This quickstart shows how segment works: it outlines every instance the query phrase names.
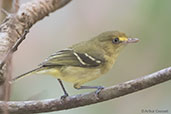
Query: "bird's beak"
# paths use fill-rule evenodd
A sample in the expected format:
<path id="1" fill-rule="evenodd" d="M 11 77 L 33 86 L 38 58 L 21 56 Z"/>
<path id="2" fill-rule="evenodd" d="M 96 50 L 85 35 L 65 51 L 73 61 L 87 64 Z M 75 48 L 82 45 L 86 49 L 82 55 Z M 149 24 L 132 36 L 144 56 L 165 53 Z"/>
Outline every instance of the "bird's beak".
<path id="1" fill-rule="evenodd" d="M 136 43 L 140 40 L 137 38 L 127 38 L 129 39 L 125 42 L 128 43 Z"/>

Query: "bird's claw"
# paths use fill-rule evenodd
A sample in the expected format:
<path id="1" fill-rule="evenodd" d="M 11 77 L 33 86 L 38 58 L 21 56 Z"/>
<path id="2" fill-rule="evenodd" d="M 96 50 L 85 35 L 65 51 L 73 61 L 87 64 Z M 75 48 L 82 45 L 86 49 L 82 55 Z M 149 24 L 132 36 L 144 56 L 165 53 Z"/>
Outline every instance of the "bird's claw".
<path id="1" fill-rule="evenodd" d="M 69 96 L 70 95 L 66 94 L 62 96 L 61 97 L 62 100 Z"/>
<path id="2" fill-rule="evenodd" d="M 103 86 L 99 86 L 96 91 L 95 94 L 98 99 L 99 97 L 98 98 L 100 91 L 101 93 L 102 88 L 103 89 L 105 88 Z"/>

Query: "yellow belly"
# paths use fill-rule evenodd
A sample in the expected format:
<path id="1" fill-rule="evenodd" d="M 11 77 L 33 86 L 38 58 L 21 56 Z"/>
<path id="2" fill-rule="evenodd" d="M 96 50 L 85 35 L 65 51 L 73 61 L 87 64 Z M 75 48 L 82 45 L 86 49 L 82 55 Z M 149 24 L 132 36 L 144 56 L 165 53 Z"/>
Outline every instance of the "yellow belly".
<path id="1" fill-rule="evenodd" d="M 49 74 L 55 77 L 68 82 L 72 82 L 70 83 L 81 85 L 87 82 L 95 79 L 99 77 L 101 75 L 100 71 L 101 73 L 100 69 L 96 68 L 90 68 L 92 69 L 88 68 L 72 67 L 63 67 L 65 68 L 57 69 L 53 68 L 48 70 L 47 72 L 46 70 L 47 74 Z"/>

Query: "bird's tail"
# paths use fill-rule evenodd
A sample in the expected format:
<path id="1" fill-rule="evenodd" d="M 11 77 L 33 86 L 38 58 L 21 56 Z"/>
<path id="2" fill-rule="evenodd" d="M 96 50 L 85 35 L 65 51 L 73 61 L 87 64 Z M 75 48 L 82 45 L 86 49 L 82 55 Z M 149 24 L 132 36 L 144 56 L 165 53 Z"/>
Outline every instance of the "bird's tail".
<path id="1" fill-rule="evenodd" d="M 12 79 L 12 83 L 13 82 L 24 77 L 32 74 L 37 73 L 40 71 L 44 70 L 46 68 L 42 67 L 39 67 L 30 71 L 20 75 Z"/>

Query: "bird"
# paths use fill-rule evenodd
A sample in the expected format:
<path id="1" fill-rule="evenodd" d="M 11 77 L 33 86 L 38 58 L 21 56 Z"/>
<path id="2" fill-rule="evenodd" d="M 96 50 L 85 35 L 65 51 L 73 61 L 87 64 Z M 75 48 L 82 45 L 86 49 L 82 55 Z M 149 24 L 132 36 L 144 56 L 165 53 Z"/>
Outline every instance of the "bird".
<path id="1" fill-rule="evenodd" d="M 101 86 L 88 86 L 82 85 L 88 82 L 94 80 L 100 77 L 105 74 L 111 69 L 115 62 L 120 52 L 127 44 L 134 43 L 138 42 L 140 40 L 137 38 L 128 38 L 125 33 L 117 31 L 108 31 L 100 34 L 96 36 L 89 40 L 80 42 L 62 50 L 56 52 L 51 55 L 45 59 L 42 63 L 38 65 L 38 67 L 30 71 L 20 75 L 12 79 L 13 82 L 29 75 L 36 74 L 47 74 L 55 77 L 59 82 L 63 90 L 64 94 L 62 98 L 69 96 L 69 95 L 63 85 L 62 81 L 64 81 L 72 83 L 74 88 L 79 90 L 80 89 L 96 89 L 97 94 L 105 87 Z"/>

